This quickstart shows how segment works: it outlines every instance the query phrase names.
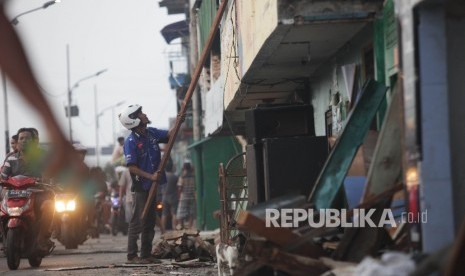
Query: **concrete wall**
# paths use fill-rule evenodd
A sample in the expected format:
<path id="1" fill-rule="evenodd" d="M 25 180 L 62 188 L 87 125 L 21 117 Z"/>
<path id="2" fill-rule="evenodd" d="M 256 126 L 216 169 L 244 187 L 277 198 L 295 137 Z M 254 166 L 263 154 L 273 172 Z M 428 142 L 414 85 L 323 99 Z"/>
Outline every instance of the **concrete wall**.
<path id="1" fill-rule="evenodd" d="M 465 193 L 465 129 L 463 121 L 465 117 L 465 110 L 464 106 L 465 102 L 465 83 L 464 79 L 465 73 L 465 38 L 464 34 L 465 26 L 465 17 L 454 17 L 447 19 L 447 52 L 448 66 L 449 96 L 449 122 L 451 155 L 452 181 L 453 189 L 455 230 L 457 231 L 465 216 L 465 202 L 462 198 Z"/>
<path id="2" fill-rule="evenodd" d="M 339 92 L 345 102 L 348 98 L 348 94 L 344 86 L 344 82 L 340 66 L 353 63 L 356 63 L 358 68 L 362 62 L 362 49 L 370 45 L 371 45 L 373 36 L 373 25 L 370 23 L 357 34 L 330 59 L 323 64 L 321 66 L 311 78 L 311 84 L 312 102 L 314 109 L 316 135 L 318 136 L 326 134 L 325 129 L 325 112 L 328 110 L 330 102 L 330 90 L 332 95 Z M 360 79 L 359 88 L 363 84 Z"/>
<path id="3" fill-rule="evenodd" d="M 278 24 L 277 0 L 262 0 L 258 1 L 242 0 L 235 0 L 229 5 L 227 13 L 224 17 L 221 37 L 222 43 L 222 55 L 221 60 L 223 65 L 221 70 L 225 77 L 225 87 L 224 104 L 226 108 L 234 97 L 240 83 L 238 77 L 242 78 L 247 71 L 260 50 L 267 39 L 276 28 Z"/>

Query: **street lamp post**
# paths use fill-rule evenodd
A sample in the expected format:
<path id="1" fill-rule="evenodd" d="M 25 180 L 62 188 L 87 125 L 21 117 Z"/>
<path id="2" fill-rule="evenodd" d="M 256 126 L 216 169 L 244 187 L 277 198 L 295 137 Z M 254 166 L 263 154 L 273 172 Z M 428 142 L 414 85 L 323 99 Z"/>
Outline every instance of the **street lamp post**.
<path id="1" fill-rule="evenodd" d="M 25 12 L 19 14 L 10 21 L 11 24 L 16 25 L 19 23 L 18 18 L 26 14 L 43 9 L 45 9 L 54 4 L 58 2 L 60 2 L 60 0 L 55 0 L 53 1 L 49 1 L 45 3 L 40 7 L 29 10 Z"/>
<path id="2" fill-rule="evenodd" d="M 9 116 L 8 111 L 7 90 L 6 77 L 4 72 L 2 69 L 1 74 L 1 75 L 3 86 L 4 104 L 4 108 L 5 130 L 5 138 L 6 142 L 5 149 L 5 154 L 6 154 L 10 151 L 9 144 Z M 45 3 L 40 7 L 21 13 L 14 17 L 10 22 L 12 25 L 16 25 L 19 23 L 18 18 L 23 15 L 42 9 L 45 9 L 54 4 L 58 2 L 60 2 L 60 0 L 56 0 L 52 1 L 49 1 Z"/>
<path id="3" fill-rule="evenodd" d="M 97 72 L 91 75 L 84 77 L 80 79 L 71 87 L 70 88 L 70 83 L 69 78 L 70 80 L 69 73 L 69 48 L 67 44 L 67 62 L 68 82 L 68 105 L 67 110 L 69 129 L 69 133 L 70 141 L 73 142 L 72 131 L 72 121 L 71 119 L 72 115 L 71 111 L 72 103 L 72 93 L 74 89 L 78 87 L 81 82 L 91 78 L 97 77 L 107 71 L 107 69 L 104 69 Z"/>
<path id="4" fill-rule="evenodd" d="M 114 127 L 115 127 L 114 120 L 114 110 L 115 108 L 120 106 L 125 103 L 125 101 L 121 101 L 115 104 L 105 108 L 100 111 L 100 113 L 97 113 L 97 105 L 98 107 L 97 100 L 97 90 L 95 85 L 94 89 L 95 105 L 95 120 L 96 120 L 95 124 L 96 128 L 95 130 L 96 148 L 96 158 L 97 166 L 99 166 L 99 117 L 103 115 L 104 112 L 110 109 L 112 110 L 112 127 L 113 137 L 114 141 L 116 141 Z"/>
<path id="5" fill-rule="evenodd" d="M 94 85 L 94 107 L 96 122 L 95 136 L 96 142 L 95 150 L 96 160 L 96 164 L 98 168 L 100 164 L 99 141 L 99 134 L 98 136 L 99 123 L 98 116 L 99 118 L 98 111 L 97 92 L 97 87 L 98 86 Z"/>

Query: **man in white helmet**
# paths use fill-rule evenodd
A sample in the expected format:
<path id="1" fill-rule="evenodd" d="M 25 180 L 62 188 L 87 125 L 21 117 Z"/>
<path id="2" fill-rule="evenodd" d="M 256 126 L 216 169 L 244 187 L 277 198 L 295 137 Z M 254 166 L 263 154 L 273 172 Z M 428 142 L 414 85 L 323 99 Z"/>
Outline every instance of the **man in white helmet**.
<path id="1" fill-rule="evenodd" d="M 167 142 L 174 130 L 163 130 L 146 126 L 151 123 L 146 114 L 142 112 L 142 106 L 138 105 L 130 105 L 119 114 L 119 119 L 123 126 L 132 132 L 126 139 L 123 145 L 126 164 L 131 174 L 132 181 L 133 201 L 132 215 L 129 223 L 127 257 L 129 263 L 161 263 L 151 255 L 152 249 L 152 244 L 155 232 L 154 230 L 156 219 L 155 207 L 156 201 L 155 199 L 151 202 L 144 220 L 141 220 L 141 215 L 148 198 L 149 191 L 158 174 L 158 184 L 162 184 L 166 183 L 166 175 L 162 172 L 158 171 L 161 159 L 161 152 L 158 144 Z M 140 233 L 141 243 L 140 258 L 137 254 L 138 250 L 137 240 Z"/>

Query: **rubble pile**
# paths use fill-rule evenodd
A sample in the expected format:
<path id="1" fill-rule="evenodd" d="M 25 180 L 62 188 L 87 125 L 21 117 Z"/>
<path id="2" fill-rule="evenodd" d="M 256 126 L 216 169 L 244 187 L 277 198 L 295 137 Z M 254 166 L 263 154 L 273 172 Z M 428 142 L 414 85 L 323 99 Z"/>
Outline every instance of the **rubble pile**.
<path id="1" fill-rule="evenodd" d="M 215 235 L 199 235 L 199 230 L 178 230 L 176 231 L 171 231 L 163 235 L 161 240 L 155 244 L 152 254 L 157 258 L 162 259 L 173 259 L 177 262 L 182 262 L 190 260 L 197 259 L 202 262 L 213 262 L 215 258 L 215 253 L 214 245 Z"/>

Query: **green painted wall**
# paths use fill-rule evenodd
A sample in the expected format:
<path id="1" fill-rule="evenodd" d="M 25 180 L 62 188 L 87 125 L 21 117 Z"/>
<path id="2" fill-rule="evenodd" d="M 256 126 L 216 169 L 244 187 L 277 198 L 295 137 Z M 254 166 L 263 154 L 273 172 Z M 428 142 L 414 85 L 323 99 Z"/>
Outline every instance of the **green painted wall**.
<path id="1" fill-rule="evenodd" d="M 200 35 L 199 43 L 200 41 L 199 49 L 199 53 L 202 52 L 208 38 L 208 36 L 218 9 L 217 0 L 203 0 L 201 4 L 200 9 L 198 14 L 199 24 L 199 37 Z"/>
<path id="2" fill-rule="evenodd" d="M 195 167 L 197 196 L 197 228 L 201 230 L 213 230 L 219 227 L 219 221 L 213 217 L 213 212 L 220 209 L 220 202 L 218 189 L 219 181 L 219 175 L 218 171 L 219 163 L 226 164 L 232 157 L 241 152 L 241 148 L 234 137 L 209 137 L 197 143 L 190 145 L 188 149 L 191 153 L 192 160 Z"/>
<path id="3" fill-rule="evenodd" d="M 374 21 L 374 35 L 373 39 L 375 59 L 376 71 L 376 80 L 385 85 L 388 86 L 390 85 L 386 82 L 386 78 L 385 55 L 385 39 L 384 41 L 385 36 L 384 29 L 385 23 L 383 18 L 379 18 Z M 384 119 L 387 108 L 387 99 L 385 98 L 381 104 L 377 116 L 377 126 L 379 130 Z"/>

